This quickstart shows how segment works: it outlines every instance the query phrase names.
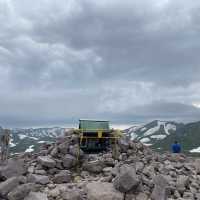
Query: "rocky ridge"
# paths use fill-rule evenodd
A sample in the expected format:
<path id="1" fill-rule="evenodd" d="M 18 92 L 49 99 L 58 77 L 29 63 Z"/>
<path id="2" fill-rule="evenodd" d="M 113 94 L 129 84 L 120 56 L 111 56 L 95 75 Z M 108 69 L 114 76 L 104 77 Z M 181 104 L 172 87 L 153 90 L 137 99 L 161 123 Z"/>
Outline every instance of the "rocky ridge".
<path id="1" fill-rule="evenodd" d="M 63 137 L 58 138 L 57 142 L 44 145 L 40 152 L 36 154 L 28 153 L 21 154 L 14 158 L 8 160 L 8 164 L 0 166 L 0 199 L 3 200 L 93 200 L 168 200 L 176 199 L 181 200 L 193 200 L 200 199 L 200 160 L 188 157 L 182 154 L 172 154 L 168 153 L 162 154 L 153 151 L 148 147 L 139 142 L 132 141 L 124 137 L 120 139 L 118 148 L 115 154 L 111 150 L 96 154 L 86 154 L 77 148 L 78 138 L 72 131 L 68 131 Z M 79 159 L 76 158 L 79 154 Z"/>

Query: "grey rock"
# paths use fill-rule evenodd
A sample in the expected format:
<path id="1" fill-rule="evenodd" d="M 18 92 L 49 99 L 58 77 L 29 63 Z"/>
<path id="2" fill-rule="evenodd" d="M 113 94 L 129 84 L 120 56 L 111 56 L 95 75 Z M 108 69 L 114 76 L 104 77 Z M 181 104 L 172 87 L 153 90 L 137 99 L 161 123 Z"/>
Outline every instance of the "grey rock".
<path id="1" fill-rule="evenodd" d="M 56 157 L 58 154 L 58 148 L 56 147 L 54 147 L 51 152 L 50 154 L 52 157 Z"/>
<path id="2" fill-rule="evenodd" d="M 73 167 L 77 164 L 77 159 L 73 156 L 69 154 L 66 154 L 63 158 L 63 167 L 64 165 L 65 169 L 69 169 Z"/>
<path id="3" fill-rule="evenodd" d="M 61 194 L 62 199 L 65 200 L 81 200 L 82 198 L 80 192 L 76 190 L 71 190 L 66 192 L 65 192 Z"/>
<path id="4" fill-rule="evenodd" d="M 200 193 L 199 192 L 195 194 L 196 199 L 200 200 L 198 199 L 200 199 Z"/>
<path id="5" fill-rule="evenodd" d="M 140 192 L 142 193 L 140 193 L 136 196 L 136 200 L 148 200 L 148 196 L 144 193 Z"/>
<path id="6" fill-rule="evenodd" d="M 20 184 L 24 184 L 27 183 L 27 177 L 25 176 L 19 176 L 18 179 Z"/>
<path id="7" fill-rule="evenodd" d="M 11 177 L 16 176 L 24 175 L 27 171 L 27 167 L 25 167 L 24 159 L 9 159 L 7 165 L 3 166 L 0 166 L 0 178 L 3 179 L 7 179 Z"/>
<path id="8" fill-rule="evenodd" d="M 26 196 L 24 200 L 48 200 L 47 195 L 47 194 L 39 192 L 30 192 L 28 196 L 27 197 Z"/>
<path id="9" fill-rule="evenodd" d="M 190 183 L 189 178 L 188 176 L 180 175 L 177 180 L 177 185 L 176 183 L 177 189 L 182 195 L 186 189 L 186 188 L 189 184 Z"/>
<path id="10" fill-rule="evenodd" d="M 48 193 L 48 197 L 52 197 L 55 198 L 59 196 L 60 194 L 60 192 L 58 188 L 53 188 L 55 189 L 51 189 Z"/>
<path id="11" fill-rule="evenodd" d="M 112 183 L 102 182 L 90 182 L 92 183 L 88 183 L 86 187 L 87 195 L 87 199 L 90 200 L 123 200 L 123 194 L 118 191 L 114 188 Z"/>
<path id="12" fill-rule="evenodd" d="M 56 166 L 56 162 L 49 156 L 39 156 L 38 159 L 38 161 L 42 166 L 50 168 L 54 168 Z"/>
<path id="13" fill-rule="evenodd" d="M 200 159 L 196 159 L 194 163 L 194 165 L 196 169 L 197 174 L 200 174 Z"/>
<path id="14" fill-rule="evenodd" d="M 152 165 L 145 167 L 143 170 L 143 174 L 144 174 L 149 177 L 152 178 L 155 176 L 154 166 L 150 166 Z"/>
<path id="15" fill-rule="evenodd" d="M 103 171 L 104 175 L 108 176 L 109 174 L 110 176 L 113 169 L 112 167 L 107 167 L 103 169 Z"/>
<path id="16" fill-rule="evenodd" d="M 184 192 L 183 198 L 191 200 L 194 200 L 194 195 L 190 192 Z"/>
<path id="17" fill-rule="evenodd" d="M 70 145 L 69 141 L 64 141 L 66 142 L 61 143 L 58 147 L 59 152 L 63 154 L 67 154 L 68 153 L 69 145 Z"/>
<path id="18" fill-rule="evenodd" d="M 155 187 L 154 188 L 151 196 L 152 200 L 167 200 L 167 189 L 168 183 L 166 179 L 163 177 L 165 176 L 159 175 L 155 177 L 154 180 Z"/>
<path id="19" fill-rule="evenodd" d="M 15 189 L 8 193 L 8 199 L 11 200 L 21 200 L 25 198 L 29 193 L 32 189 L 33 191 L 35 186 L 33 183 L 29 183 L 21 185 L 20 185 L 15 188 Z"/>
<path id="20" fill-rule="evenodd" d="M 136 172 L 139 172 L 137 171 L 141 172 L 142 172 L 142 171 L 144 167 L 144 163 L 142 162 L 136 162 L 135 165 Z"/>
<path id="21" fill-rule="evenodd" d="M 48 170 L 48 174 L 53 175 L 57 174 L 59 171 L 60 170 L 56 168 L 52 168 Z"/>
<path id="22" fill-rule="evenodd" d="M 62 164 L 62 160 L 60 160 L 56 159 L 56 168 L 59 169 L 64 169 Z"/>
<path id="23" fill-rule="evenodd" d="M 114 165 L 116 166 L 112 169 L 111 173 L 113 177 L 114 175 L 114 177 L 118 175 L 120 170 L 120 167 L 118 165 Z"/>
<path id="24" fill-rule="evenodd" d="M 134 168 L 128 165 L 122 165 L 124 166 L 120 167 L 120 171 L 119 173 L 114 180 L 113 184 L 114 184 L 115 189 L 116 189 L 123 193 L 134 192 L 136 191 L 138 186 L 139 186 L 140 182 L 140 181 L 137 176 Z"/>
<path id="25" fill-rule="evenodd" d="M 115 163 L 114 159 L 112 158 L 105 158 L 103 161 L 103 162 L 106 166 L 113 167 L 114 167 Z"/>
<path id="26" fill-rule="evenodd" d="M 98 173 L 102 172 L 102 171 L 104 167 L 104 163 L 102 161 L 97 160 L 93 161 L 85 162 L 83 165 L 83 169 L 90 172 L 94 173 Z"/>
<path id="27" fill-rule="evenodd" d="M 19 179 L 17 177 L 13 177 L 11 178 L 10 178 L 5 181 L 0 183 L 0 196 L 3 197 L 7 195 L 8 193 L 19 185 Z"/>
<path id="28" fill-rule="evenodd" d="M 44 175 L 30 174 L 28 177 L 28 182 L 41 184 L 44 185 L 48 183 L 49 183 L 50 179 L 49 181 L 49 177 Z"/>
<path id="29" fill-rule="evenodd" d="M 67 170 L 63 170 L 61 171 L 57 174 L 55 176 L 53 180 L 53 182 L 59 184 L 63 183 L 67 183 L 71 181 L 72 177 L 71 176 L 71 172 Z"/>
<path id="30" fill-rule="evenodd" d="M 41 156 L 47 156 L 48 154 L 48 150 L 41 150 L 40 153 Z"/>
<path id="31" fill-rule="evenodd" d="M 123 152 L 127 153 L 126 152 L 128 151 L 129 147 L 129 142 L 124 138 L 123 138 L 119 140 L 120 151 Z"/>
<path id="32" fill-rule="evenodd" d="M 30 173 L 34 173 L 35 167 L 34 166 L 30 166 L 30 168 L 29 166 L 27 171 Z"/>
<path id="33" fill-rule="evenodd" d="M 77 157 L 82 158 L 84 154 L 82 150 L 80 149 L 78 145 L 71 145 L 69 148 L 69 154 L 70 154 L 75 157 L 79 156 Z"/>
<path id="34" fill-rule="evenodd" d="M 35 170 L 35 174 L 44 175 L 48 174 L 47 173 L 46 171 L 41 169 L 42 170 Z"/>

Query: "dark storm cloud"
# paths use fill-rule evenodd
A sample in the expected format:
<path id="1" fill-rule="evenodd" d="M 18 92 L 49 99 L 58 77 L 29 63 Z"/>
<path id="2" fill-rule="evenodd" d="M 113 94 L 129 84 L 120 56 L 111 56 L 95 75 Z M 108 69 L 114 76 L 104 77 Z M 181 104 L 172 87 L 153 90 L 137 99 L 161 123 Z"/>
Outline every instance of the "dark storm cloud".
<path id="1" fill-rule="evenodd" d="M 151 118 L 198 119 L 200 103 L 200 81 L 199 76 L 200 72 L 199 59 L 200 44 L 199 29 L 199 18 L 200 2 L 163 0 L 113 1 L 90 1 L 73 0 L 47 1 L 43 0 L 31 2 L 24 0 L 11 1 L 7 0 L 0 0 L 0 85 L 1 89 L 0 94 L 1 101 L 0 108 L 0 120 L 13 125 L 18 124 L 22 125 L 52 122 L 61 122 L 82 117 L 91 118 L 102 118 L 134 120 L 138 118 Z"/>

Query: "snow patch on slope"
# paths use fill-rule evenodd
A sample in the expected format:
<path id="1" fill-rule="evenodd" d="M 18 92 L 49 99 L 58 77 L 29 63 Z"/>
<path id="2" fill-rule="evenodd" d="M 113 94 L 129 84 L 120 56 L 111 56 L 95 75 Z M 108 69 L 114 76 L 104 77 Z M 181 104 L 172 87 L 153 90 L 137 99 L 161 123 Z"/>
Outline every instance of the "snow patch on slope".
<path id="1" fill-rule="evenodd" d="M 38 140 L 38 138 L 26 135 L 22 134 L 17 135 L 19 136 L 20 140 L 27 138 L 33 139 L 34 140 Z"/>
<path id="2" fill-rule="evenodd" d="M 152 144 L 148 143 L 144 143 L 145 146 L 152 146 Z"/>
<path id="3" fill-rule="evenodd" d="M 41 144 L 45 143 L 45 141 L 38 141 L 39 144 Z"/>
<path id="4" fill-rule="evenodd" d="M 150 139 L 148 138 L 144 138 L 139 141 L 142 142 L 144 145 L 149 146 L 153 145 L 147 142 L 150 142 Z"/>
<path id="5" fill-rule="evenodd" d="M 136 132 L 138 130 L 144 126 L 139 125 L 135 125 L 135 126 L 130 127 L 127 132 L 128 134 L 129 136 L 130 134 L 131 140 L 132 140 L 136 139 L 138 136 Z"/>
<path id="6" fill-rule="evenodd" d="M 153 138 L 151 139 L 156 139 L 160 140 L 165 138 L 166 137 L 168 136 L 164 135 L 153 135 L 149 137 Z"/>
<path id="7" fill-rule="evenodd" d="M 195 148 L 189 151 L 192 153 L 200 153 L 200 147 L 196 147 L 198 148 Z"/>
<path id="8" fill-rule="evenodd" d="M 148 128 L 145 127 L 141 128 L 141 131 L 146 131 L 147 129 Z"/>
<path id="9" fill-rule="evenodd" d="M 26 135 L 20 134 L 18 135 L 20 140 L 21 140 L 27 137 Z"/>
<path id="10" fill-rule="evenodd" d="M 10 141 L 10 147 L 14 147 L 18 144 L 15 144 L 13 138 L 11 138 Z"/>
<path id="11" fill-rule="evenodd" d="M 149 142 L 151 140 L 148 138 L 144 138 L 140 140 L 140 142 L 145 143 Z"/>
<path id="12" fill-rule="evenodd" d="M 154 127 L 148 130 L 144 133 L 144 136 L 148 136 L 151 135 L 160 129 L 160 126 L 155 126 L 157 127 Z"/>
<path id="13" fill-rule="evenodd" d="M 176 126 L 173 124 L 168 123 L 168 124 L 164 126 L 165 131 L 167 135 L 170 135 L 169 129 L 170 130 L 176 131 Z"/>
<path id="14" fill-rule="evenodd" d="M 30 145 L 32 146 L 28 146 L 30 147 L 24 151 L 27 153 L 28 152 L 33 152 L 34 151 L 33 146 L 34 148 L 34 145 Z"/>

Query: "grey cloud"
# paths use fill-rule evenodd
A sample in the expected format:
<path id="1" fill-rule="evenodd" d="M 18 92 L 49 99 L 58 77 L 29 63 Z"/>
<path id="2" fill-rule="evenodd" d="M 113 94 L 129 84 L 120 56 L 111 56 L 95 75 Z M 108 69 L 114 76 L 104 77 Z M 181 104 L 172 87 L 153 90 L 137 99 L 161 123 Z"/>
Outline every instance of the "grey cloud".
<path id="1" fill-rule="evenodd" d="M 39 1 L 31 2 L 23 0 L 10 1 L 2 0 L 0 4 L 0 23 L 1 27 L 0 38 L 0 99 L 1 121 L 12 121 L 13 127 L 16 121 L 21 124 L 42 123 L 70 120 L 81 117 L 121 119 L 131 120 L 131 118 L 139 118 L 144 119 L 158 117 L 166 118 L 199 119 L 200 93 L 199 89 L 200 81 L 199 76 L 200 70 L 198 53 L 200 49 L 199 23 L 200 2 L 176 1 L 139 0 L 135 1 L 96 1 L 86 0 L 66 1 L 62 0 L 58 2 L 50 1 Z"/>
<path id="2" fill-rule="evenodd" d="M 124 123 L 127 122 L 135 121 L 140 122 L 144 122 L 153 120 L 158 119 L 163 120 L 167 120 L 181 122 L 186 122 L 198 120 L 200 117 L 200 109 L 197 108 L 193 106 L 180 103 L 159 102 L 152 102 L 151 104 L 147 104 L 142 106 L 136 106 L 131 108 L 131 112 L 127 110 L 119 115 L 119 116 L 115 115 L 111 115 L 113 119 L 123 121 Z M 111 113 L 106 113 L 109 114 Z"/>

